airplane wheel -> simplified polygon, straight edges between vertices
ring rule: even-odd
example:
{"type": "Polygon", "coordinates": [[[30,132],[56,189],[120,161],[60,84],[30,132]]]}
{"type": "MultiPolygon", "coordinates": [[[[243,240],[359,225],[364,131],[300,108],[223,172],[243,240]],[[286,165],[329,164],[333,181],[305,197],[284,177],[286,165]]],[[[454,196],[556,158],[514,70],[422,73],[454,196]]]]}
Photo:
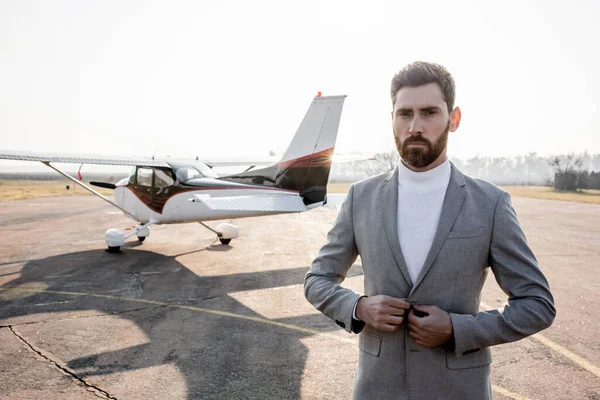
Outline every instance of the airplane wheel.
{"type": "Polygon", "coordinates": [[[228,245],[231,241],[233,239],[220,239],[222,238],[219,239],[222,244],[224,245],[228,245]]]}
{"type": "Polygon", "coordinates": [[[146,238],[145,236],[142,237],[138,236],[138,240],[139,242],[143,242],[146,238]]]}
{"type": "Polygon", "coordinates": [[[120,251],[120,246],[109,246],[107,250],[110,253],[119,253],[120,251]]]}

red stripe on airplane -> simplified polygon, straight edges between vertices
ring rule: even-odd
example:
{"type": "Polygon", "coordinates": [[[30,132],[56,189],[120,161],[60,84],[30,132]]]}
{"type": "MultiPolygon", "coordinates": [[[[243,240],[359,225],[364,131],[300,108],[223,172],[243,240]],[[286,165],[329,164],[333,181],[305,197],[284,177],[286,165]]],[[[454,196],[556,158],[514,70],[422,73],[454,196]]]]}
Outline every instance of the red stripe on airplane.
{"type": "Polygon", "coordinates": [[[276,164],[277,167],[309,167],[331,166],[331,157],[333,156],[334,148],[330,148],[325,150],[315,153],[294,159],[286,161],[281,162],[276,164]]]}

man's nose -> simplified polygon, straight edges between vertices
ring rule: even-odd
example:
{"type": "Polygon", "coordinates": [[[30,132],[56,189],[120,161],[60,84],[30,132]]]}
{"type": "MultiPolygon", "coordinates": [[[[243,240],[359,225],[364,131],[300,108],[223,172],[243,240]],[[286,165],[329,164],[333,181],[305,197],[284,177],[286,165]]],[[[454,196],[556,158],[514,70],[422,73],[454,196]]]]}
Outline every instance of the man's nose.
{"type": "Polygon", "coordinates": [[[418,116],[415,116],[412,120],[409,129],[409,133],[414,136],[420,135],[423,134],[423,123],[422,119],[418,116]]]}

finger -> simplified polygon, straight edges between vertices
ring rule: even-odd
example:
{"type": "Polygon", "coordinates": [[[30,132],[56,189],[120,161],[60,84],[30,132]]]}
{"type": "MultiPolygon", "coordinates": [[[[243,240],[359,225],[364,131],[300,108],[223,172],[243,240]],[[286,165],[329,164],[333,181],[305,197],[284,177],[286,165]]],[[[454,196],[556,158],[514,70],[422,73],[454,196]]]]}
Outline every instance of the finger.
{"type": "Polygon", "coordinates": [[[405,319],[402,317],[390,315],[388,315],[380,319],[381,324],[382,323],[385,323],[395,325],[401,325],[405,319]]]}
{"type": "Polygon", "coordinates": [[[376,310],[375,311],[374,317],[378,317],[381,318],[390,316],[403,317],[405,316],[405,310],[398,309],[387,306],[382,306],[376,310]]]}
{"type": "Polygon", "coordinates": [[[414,338],[417,343],[422,342],[423,342],[424,338],[415,332],[410,331],[409,334],[412,338],[414,338]]]}
{"type": "Polygon", "coordinates": [[[410,308],[410,303],[409,303],[404,299],[397,298],[391,297],[388,296],[386,299],[386,303],[391,307],[398,309],[401,309],[406,310],[410,308]]]}
{"type": "Polygon", "coordinates": [[[393,307],[388,305],[383,311],[386,314],[391,315],[404,316],[406,312],[406,310],[393,307]]]}
{"type": "Polygon", "coordinates": [[[400,327],[400,325],[392,324],[388,324],[388,326],[392,326],[393,327],[393,331],[395,331],[399,329],[400,327]]]}
{"type": "Polygon", "coordinates": [[[409,322],[408,325],[409,329],[412,331],[418,332],[419,334],[423,335],[427,333],[428,332],[424,329],[413,324],[409,322]]]}
{"type": "Polygon", "coordinates": [[[409,325],[409,332],[412,332],[418,335],[423,339],[429,337],[429,333],[425,331],[414,326],[409,325]]]}
{"type": "Polygon", "coordinates": [[[373,321],[375,325],[384,325],[386,324],[398,326],[402,324],[404,320],[404,318],[391,315],[378,315],[373,321]]]}

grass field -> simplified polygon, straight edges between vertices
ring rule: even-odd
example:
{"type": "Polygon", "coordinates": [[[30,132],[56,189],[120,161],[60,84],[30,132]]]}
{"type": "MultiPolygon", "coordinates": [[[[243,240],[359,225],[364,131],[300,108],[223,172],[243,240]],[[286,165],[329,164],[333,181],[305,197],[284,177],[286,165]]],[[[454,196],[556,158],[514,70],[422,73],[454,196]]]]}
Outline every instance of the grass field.
{"type": "Polygon", "coordinates": [[[504,186],[502,187],[512,195],[510,196],[536,198],[540,199],[557,200],[587,203],[596,204],[600,204],[600,190],[587,190],[576,192],[558,192],[549,187],[521,186],[504,186]]]}
{"type": "MultiPolygon", "coordinates": [[[[32,198],[52,196],[77,195],[91,194],[90,192],[70,181],[65,180],[55,181],[39,181],[17,180],[0,180],[0,201],[18,200],[32,198]],[[67,184],[70,188],[68,191],[66,188],[67,184]]],[[[94,187],[94,189],[103,194],[111,194],[112,190],[102,188],[94,187]]]]}
{"type": "MultiPolygon", "coordinates": [[[[69,181],[36,181],[0,180],[0,202],[5,201],[51,196],[66,195],[89,195],[91,193],[69,181]],[[69,190],[65,189],[67,185],[71,186],[69,190]]],[[[578,202],[600,204],[600,190],[588,190],[575,193],[567,192],[555,192],[552,188],[546,187],[520,186],[503,186],[512,196],[578,202]]],[[[328,192],[333,193],[347,193],[350,183],[332,183],[328,185],[328,192]]],[[[110,195],[112,190],[94,187],[94,189],[105,195],[110,195]]]]}
{"type": "MultiPolygon", "coordinates": [[[[507,191],[513,196],[518,197],[525,197],[552,200],[558,200],[596,204],[600,204],[600,190],[586,190],[575,193],[571,192],[557,192],[549,187],[525,186],[503,186],[502,188],[507,191]]],[[[328,192],[333,193],[347,193],[350,183],[333,183],[328,185],[328,192]]]]}

